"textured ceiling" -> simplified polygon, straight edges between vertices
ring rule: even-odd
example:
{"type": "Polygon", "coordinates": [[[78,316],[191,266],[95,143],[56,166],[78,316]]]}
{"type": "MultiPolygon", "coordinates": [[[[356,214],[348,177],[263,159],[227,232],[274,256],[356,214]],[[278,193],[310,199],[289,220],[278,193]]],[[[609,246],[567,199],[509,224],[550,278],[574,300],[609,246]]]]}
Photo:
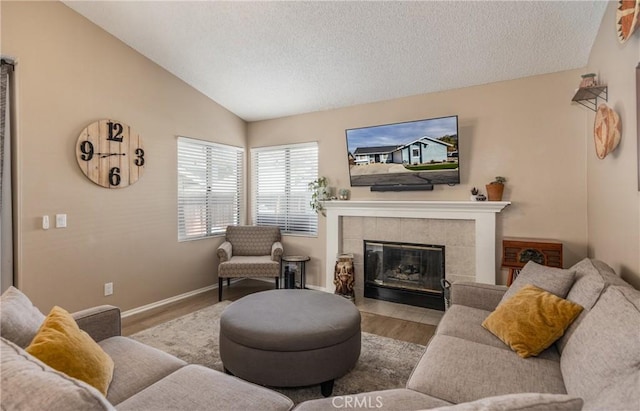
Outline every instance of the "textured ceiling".
{"type": "Polygon", "coordinates": [[[248,2],[64,1],[67,5],[248,122],[463,87],[577,68],[585,66],[606,7],[605,1],[533,1],[325,2],[248,2]]]}

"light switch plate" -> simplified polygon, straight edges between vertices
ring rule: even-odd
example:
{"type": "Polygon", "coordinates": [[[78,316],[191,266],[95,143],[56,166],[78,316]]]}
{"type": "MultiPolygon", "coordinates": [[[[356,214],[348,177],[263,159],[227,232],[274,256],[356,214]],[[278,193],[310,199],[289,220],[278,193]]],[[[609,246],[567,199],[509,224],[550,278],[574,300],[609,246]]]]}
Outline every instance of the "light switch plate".
{"type": "Polygon", "coordinates": [[[65,214],[56,214],[56,228],[63,228],[67,227],[67,215],[65,214]]]}

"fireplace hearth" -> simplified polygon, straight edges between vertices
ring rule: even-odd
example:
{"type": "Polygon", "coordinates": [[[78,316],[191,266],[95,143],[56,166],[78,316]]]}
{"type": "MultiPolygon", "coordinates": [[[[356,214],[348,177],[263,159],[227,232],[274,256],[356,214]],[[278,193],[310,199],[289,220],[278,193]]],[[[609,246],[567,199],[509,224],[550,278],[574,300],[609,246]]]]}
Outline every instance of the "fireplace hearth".
{"type": "Polygon", "coordinates": [[[406,243],[396,243],[380,241],[364,240],[364,270],[365,276],[364,297],[377,299],[440,310],[444,311],[444,296],[440,281],[445,278],[444,246],[406,243]]]}

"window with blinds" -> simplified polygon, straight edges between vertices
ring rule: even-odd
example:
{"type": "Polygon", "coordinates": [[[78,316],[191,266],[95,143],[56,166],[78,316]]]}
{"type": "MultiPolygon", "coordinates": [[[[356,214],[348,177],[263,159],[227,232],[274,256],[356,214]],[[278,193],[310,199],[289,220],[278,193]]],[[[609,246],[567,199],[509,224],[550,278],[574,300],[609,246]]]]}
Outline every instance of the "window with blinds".
{"type": "Polygon", "coordinates": [[[311,194],[307,185],[318,177],[318,147],[316,142],[310,143],[252,149],[252,159],[254,208],[253,212],[254,222],[259,225],[278,225],[283,233],[316,236],[318,226],[318,216],[310,206],[311,194]]]}
{"type": "Polygon", "coordinates": [[[177,150],[178,158],[178,240],[182,241],[207,237],[225,233],[227,225],[240,225],[240,220],[243,190],[243,149],[236,147],[187,138],[179,136],[177,150]]]}

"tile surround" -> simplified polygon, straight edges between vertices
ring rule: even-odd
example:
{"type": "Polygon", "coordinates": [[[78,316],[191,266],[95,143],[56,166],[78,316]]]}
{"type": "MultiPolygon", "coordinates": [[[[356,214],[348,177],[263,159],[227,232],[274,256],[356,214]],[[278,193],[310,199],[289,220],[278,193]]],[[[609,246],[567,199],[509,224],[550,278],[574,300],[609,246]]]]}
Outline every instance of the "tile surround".
{"type": "Polygon", "coordinates": [[[364,269],[363,244],[364,240],[371,240],[440,245],[445,245],[445,277],[451,281],[460,280],[475,281],[475,222],[471,220],[462,220],[402,218],[345,216],[342,220],[342,253],[353,253],[356,282],[354,288],[357,301],[364,298],[364,269]]]}
{"type": "MultiPolygon", "coordinates": [[[[418,238],[425,243],[447,245],[455,251],[454,255],[462,256],[459,261],[448,268],[447,278],[471,279],[485,284],[496,284],[496,215],[512,203],[491,201],[483,202],[459,201],[422,201],[351,200],[325,202],[326,216],[326,255],[325,290],[330,292],[334,277],[334,265],[330,263],[339,253],[352,252],[362,260],[362,248],[358,243],[365,239],[394,241],[415,242],[418,238]],[[471,265],[467,254],[471,249],[475,250],[473,260],[475,264],[471,265]],[[473,230],[473,236],[469,235],[473,230]]],[[[362,273],[361,262],[356,261],[356,267],[362,273]]]]}

